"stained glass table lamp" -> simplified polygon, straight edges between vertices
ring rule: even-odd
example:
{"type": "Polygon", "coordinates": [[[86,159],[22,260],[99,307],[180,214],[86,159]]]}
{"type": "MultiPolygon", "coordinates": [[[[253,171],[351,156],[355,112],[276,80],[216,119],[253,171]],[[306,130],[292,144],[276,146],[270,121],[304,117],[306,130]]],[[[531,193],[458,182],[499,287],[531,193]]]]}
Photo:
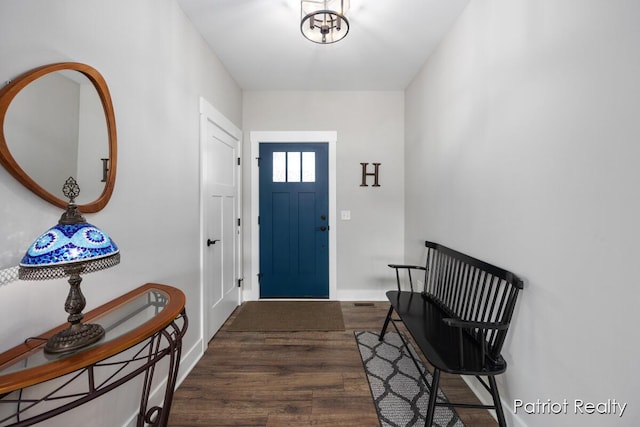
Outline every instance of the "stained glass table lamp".
{"type": "Polygon", "coordinates": [[[44,280],[69,277],[70,290],[65,303],[65,309],[68,314],[69,327],[50,338],[45,345],[45,353],[61,353],[78,349],[99,341],[104,335],[104,329],[98,324],[82,324],[83,312],[86,301],[79,286],[82,281],[80,275],[112,267],[120,262],[120,255],[118,247],[108,235],[94,225],[88,223],[79,211],[74,201],[81,191],[74,178],[68,178],[62,192],[70,200],[57,225],[49,229],[33,242],[22,259],[19,268],[19,278],[25,280],[44,280]]]}

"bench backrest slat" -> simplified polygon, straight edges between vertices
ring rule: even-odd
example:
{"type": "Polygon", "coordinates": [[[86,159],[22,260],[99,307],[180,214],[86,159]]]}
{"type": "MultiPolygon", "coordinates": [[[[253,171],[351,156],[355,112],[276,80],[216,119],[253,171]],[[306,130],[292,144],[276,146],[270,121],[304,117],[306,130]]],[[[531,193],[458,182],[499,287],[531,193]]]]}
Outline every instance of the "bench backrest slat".
{"type": "MultiPolygon", "coordinates": [[[[467,321],[486,322],[493,322],[508,326],[511,320],[518,292],[523,286],[522,280],[512,273],[508,271],[441,245],[428,241],[424,243],[428,249],[423,294],[438,304],[449,316],[467,321]]],[[[507,333],[507,329],[483,331],[479,329],[465,330],[481,345],[486,345],[488,356],[498,358],[507,333]]]]}

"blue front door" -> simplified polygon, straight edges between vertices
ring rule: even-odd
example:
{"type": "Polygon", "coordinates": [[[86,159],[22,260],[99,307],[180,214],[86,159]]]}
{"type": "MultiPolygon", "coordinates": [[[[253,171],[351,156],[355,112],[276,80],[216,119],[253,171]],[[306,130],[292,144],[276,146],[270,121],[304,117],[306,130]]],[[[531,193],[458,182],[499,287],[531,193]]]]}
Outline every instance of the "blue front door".
{"type": "Polygon", "coordinates": [[[329,298],[328,251],[329,221],[328,212],[328,148],[326,143],[306,143],[302,144],[280,143],[260,143],[259,187],[260,235],[260,298],[329,298]]]}

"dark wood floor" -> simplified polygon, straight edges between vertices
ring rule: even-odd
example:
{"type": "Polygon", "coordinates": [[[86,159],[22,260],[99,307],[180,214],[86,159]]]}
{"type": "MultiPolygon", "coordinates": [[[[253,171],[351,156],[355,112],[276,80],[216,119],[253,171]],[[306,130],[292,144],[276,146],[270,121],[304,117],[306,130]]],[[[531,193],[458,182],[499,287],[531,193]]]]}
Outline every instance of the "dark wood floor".
{"type": "MultiPolygon", "coordinates": [[[[355,427],[380,426],[353,333],[355,331],[379,331],[386,314],[388,303],[377,302],[370,305],[342,302],[346,332],[301,332],[275,333],[229,332],[226,326],[233,320],[234,314],[210,342],[206,353],[175,393],[169,425],[173,427],[218,426],[326,426],[355,427]]],[[[460,377],[442,374],[441,387],[450,400],[477,401],[460,377]]],[[[498,425],[486,410],[458,409],[459,416],[467,426],[490,427],[498,425]]]]}

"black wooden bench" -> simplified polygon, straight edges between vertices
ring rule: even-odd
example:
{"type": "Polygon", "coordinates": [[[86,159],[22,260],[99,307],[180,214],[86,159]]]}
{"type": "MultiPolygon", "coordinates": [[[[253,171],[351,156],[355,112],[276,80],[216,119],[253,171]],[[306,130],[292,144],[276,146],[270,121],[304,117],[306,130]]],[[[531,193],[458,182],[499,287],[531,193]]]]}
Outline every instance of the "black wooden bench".
{"type": "Polygon", "coordinates": [[[432,425],[435,406],[468,407],[495,409],[500,427],[505,427],[506,423],[494,375],[505,372],[507,365],[500,353],[509,327],[519,291],[523,288],[522,280],[510,272],[438,244],[426,241],[427,253],[425,267],[390,264],[395,270],[399,290],[386,292],[391,305],[379,337],[382,342],[390,320],[402,339],[396,322],[402,322],[434,371],[431,385],[422,371],[422,377],[430,391],[430,396],[425,425],[432,425]],[[436,402],[437,391],[441,372],[476,376],[481,383],[492,395],[494,405],[486,405],[466,403],[436,402]],[[424,281],[420,289],[414,289],[412,272],[417,270],[424,281]],[[408,282],[411,290],[402,290],[402,282],[408,282]],[[488,384],[480,377],[488,377],[488,384]],[[394,310],[398,317],[392,317],[394,310]]]}

